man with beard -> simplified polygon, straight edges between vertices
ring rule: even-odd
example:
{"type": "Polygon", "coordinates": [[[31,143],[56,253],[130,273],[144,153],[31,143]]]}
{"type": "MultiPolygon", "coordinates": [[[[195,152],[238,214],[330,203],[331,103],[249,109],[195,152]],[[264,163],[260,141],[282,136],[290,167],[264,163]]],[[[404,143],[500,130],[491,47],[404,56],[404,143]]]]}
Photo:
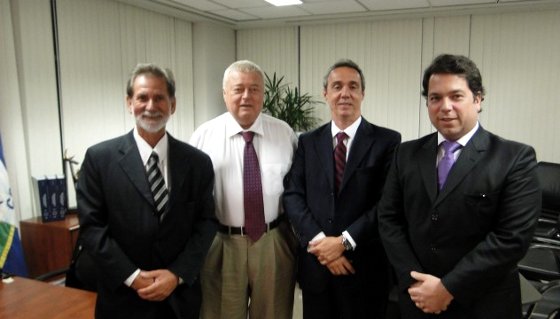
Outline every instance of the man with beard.
{"type": "Polygon", "coordinates": [[[98,144],[87,149],[76,190],[81,234],[86,252],[90,254],[95,264],[98,281],[98,295],[95,314],[97,318],[198,318],[201,300],[199,272],[205,256],[216,231],[213,195],[213,170],[210,158],[195,148],[173,138],[165,129],[166,123],[176,109],[175,84],[171,71],[150,64],[139,64],[133,71],[127,85],[127,107],[136,120],[136,127],[127,134],[98,144]]]}

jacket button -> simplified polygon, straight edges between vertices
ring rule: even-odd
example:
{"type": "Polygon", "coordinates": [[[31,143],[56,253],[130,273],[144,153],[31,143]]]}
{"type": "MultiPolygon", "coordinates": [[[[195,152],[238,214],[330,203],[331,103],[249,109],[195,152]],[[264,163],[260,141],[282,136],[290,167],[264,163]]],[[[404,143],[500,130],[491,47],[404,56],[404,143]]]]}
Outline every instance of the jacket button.
{"type": "Polygon", "coordinates": [[[332,224],[333,220],[329,218],[328,221],[328,223],[332,224]]]}
{"type": "Polygon", "coordinates": [[[437,215],[439,214],[435,213],[431,215],[431,220],[433,221],[437,221],[439,216],[437,215]]]}

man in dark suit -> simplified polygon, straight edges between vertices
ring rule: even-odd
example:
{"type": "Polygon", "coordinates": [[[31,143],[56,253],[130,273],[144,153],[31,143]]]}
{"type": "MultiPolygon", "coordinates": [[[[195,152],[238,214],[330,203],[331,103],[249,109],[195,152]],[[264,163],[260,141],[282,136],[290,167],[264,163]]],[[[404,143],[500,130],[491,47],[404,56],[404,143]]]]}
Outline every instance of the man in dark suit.
{"type": "Polygon", "coordinates": [[[535,152],[531,147],[501,138],[483,129],[477,120],[484,94],[480,72],[474,63],[464,56],[442,55],[436,58],[426,70],[423,79],[423,94],[426,98],[429,117],[437,132],[414,141],[404,143],[397,149],[379,206],[379,221],[380,233],[390,261],[394,267],[398,281],[399,303],[402,318],[430,318],[436,313],[438,318],[469,319],[492,318],[508,319],[521,317],[521,303],[517,263],[524,255],[532,238],[533,230],[541,204],[541,196],[537,182],[535,152]],[[454,141],[457,147],[445,150],[454,141]]]}
{"type": "Polygon", "coordinates": [[[91,256],[97,268],[98,294],[95,314],[96,318],[187,318],[198,319],[201,300],[199,272],[217,228],[214,214],[213,187],[213,169],[209,157],[192,147],[173,138],[165,129],[166,123],[175,110],[175,82],[170,71],[151,64],[140,64],[133,71],[127,86],[127,107],[136,119],[136,126],[129,134],[97,144],[88,149],[81,169],[77,187],[77,196],[80,230],[85,249],[91,256]]]}
{"type": "Polygon", "coordinates": [[[323,94],[331,110],[332,121],[315,130],[301,135],[292,167],[285,181],[284,207],[300,241],[298,278],[303,294],[303,318],[384,318],[387,299],[389,274],[385,255],[377,233],[376,208],[395,147],[400,143],[400,133],[371,124],[361,117],[361,105],[364,95],[364,78],[360,67],[350,60],[342,60],[332,66],[325,76],[323,94]]]}

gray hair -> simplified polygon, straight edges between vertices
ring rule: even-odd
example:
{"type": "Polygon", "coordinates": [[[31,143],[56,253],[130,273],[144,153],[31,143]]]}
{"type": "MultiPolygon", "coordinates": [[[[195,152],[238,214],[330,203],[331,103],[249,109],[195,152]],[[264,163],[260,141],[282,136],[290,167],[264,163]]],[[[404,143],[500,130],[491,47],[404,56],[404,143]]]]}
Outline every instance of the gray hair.
{"type": "Polygon", "coordinates": [[[172,71],[166,68],[163,68],[151,63],[139,63],[133,70],[127,83],[126,93],[128,97],[132,97],[134,93],[133,90],[133,85],[136,78],[141,75],[149,75],[164,79],[166,81],[168,93],[171,98],[175,98],[175,80],[172,71]]]}
{"type": "Polygon", "coordinates": [[[227,88],[226,87],[226,83],[232,71],[233,72],[241,72],[245,73],[256,72],[260,75],[263,82],[264,87],[264,82],[265,76],[263,71],[260,66],[253,62],[248,60],[240,60],[233,63],[225,70],[223,78],[223,89],[227,88]]]}

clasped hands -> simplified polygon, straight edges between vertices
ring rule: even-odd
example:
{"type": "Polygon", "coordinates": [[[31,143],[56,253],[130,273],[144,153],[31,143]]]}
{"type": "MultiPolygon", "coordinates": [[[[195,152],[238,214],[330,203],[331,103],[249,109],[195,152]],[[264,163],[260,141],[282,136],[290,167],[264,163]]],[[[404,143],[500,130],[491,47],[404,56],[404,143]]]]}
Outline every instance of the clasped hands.
{"type": "Polygon", "coordinates": [[[351,263],[343,254],[345,250],[342,244],[342,235],[337,237],[328,236],[308,243],[308,252],[316,256],[318,260],[322,265],[326,266],[333,275],[345,275],[354,274],[355,271],[351,263]]]}
{"type": "Polygon", "coordinates": [[[140,298],[150,301],[161,301],[168,297],[178,285],[178,277],[167,269],[158,269],[160,270],[146,271],[140,271],[139,275],[136,277],[131,286],[137,293],[140,298]]]}
{"type": "Polygon", "coordinates": [[[442,283],[440,278],[428,274],[412,271],[410,276],[417,281],[409,287],[408,292],[412,301],[414,302],[417,307],[425,313],[439,314],[447,309],[453,298],[453,297],[442,283]]]}

